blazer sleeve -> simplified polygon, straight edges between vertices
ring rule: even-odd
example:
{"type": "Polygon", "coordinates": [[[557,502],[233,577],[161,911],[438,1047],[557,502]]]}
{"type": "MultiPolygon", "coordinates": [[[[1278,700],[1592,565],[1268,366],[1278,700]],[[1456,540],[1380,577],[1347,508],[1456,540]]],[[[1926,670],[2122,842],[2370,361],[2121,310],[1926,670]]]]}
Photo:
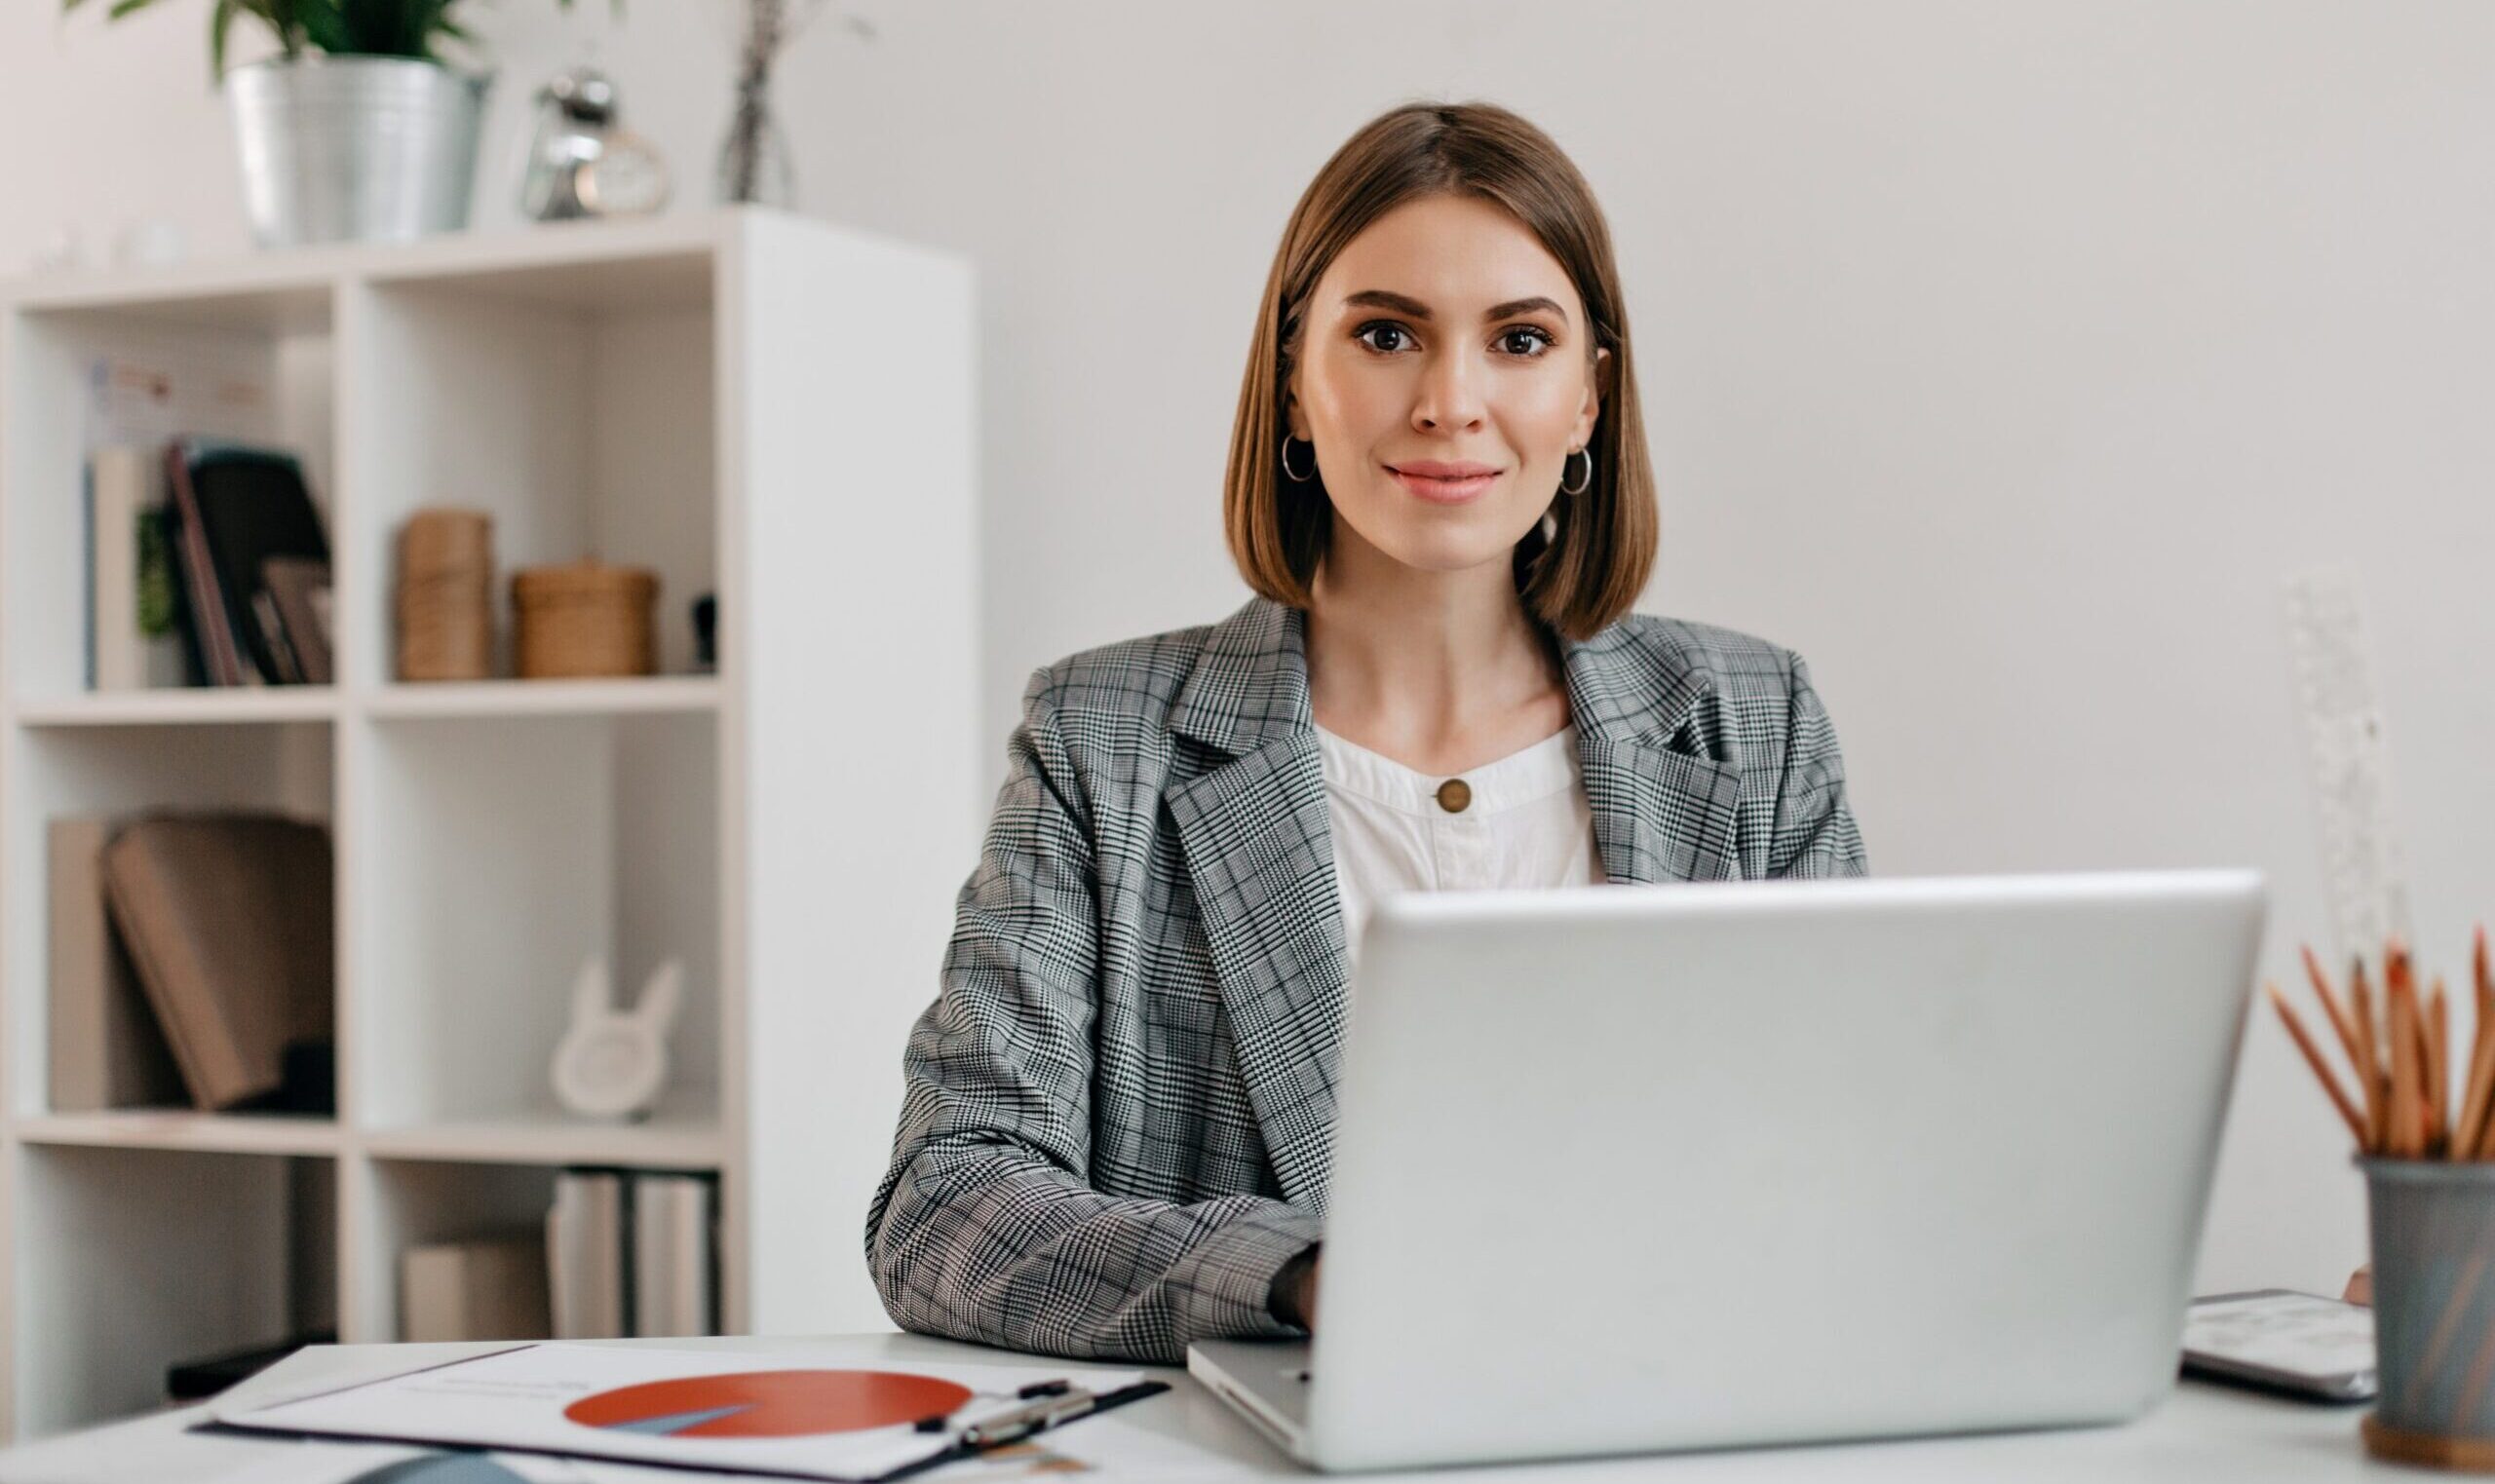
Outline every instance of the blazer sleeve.
{"type": "Polygon", "coordinates": [[[1186,1204],[1104,1195],[1089,1183],[1098,937],[1094,841],[1043,669],[1024,692],[1022,718],[1009,740],[1009,769],[975,869],[960,893],[937,999],[914,1025],[903,1055],[905,1093],[891,1164],[866,1213],[865,1243],[870,1271],[889,1314],[903,1328],[1024,1351],[1179,1364],[1195,1339],[1303,1334],[1268,1310],[1272,1278],[1322,1233],[1316,1214],[1265,1196],[1236,1195],[1186,1204]]]}
{"type": "Polygon", "coordinates": [[[1808,667],[1798,654],[1789,663],[1785,747],[1770,846],[1769,877],[1861,876],[1868,872],[1863,845],[1847,800],[1844,769],[1833,725],[1810,680],[1808,667]]]}

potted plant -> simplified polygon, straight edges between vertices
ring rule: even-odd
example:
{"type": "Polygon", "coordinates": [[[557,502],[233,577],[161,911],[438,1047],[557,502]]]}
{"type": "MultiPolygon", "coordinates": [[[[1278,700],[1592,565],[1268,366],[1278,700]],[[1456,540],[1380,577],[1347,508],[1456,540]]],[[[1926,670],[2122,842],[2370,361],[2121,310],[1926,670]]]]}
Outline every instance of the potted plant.
{"type": "MultiPolygon", "coordinates": [[[[488,73],[462,71],[436,54],[441,44],[474,42],[455,17],[461,0],[211,0],[211,67],[226,94],[241,155],[247,210],[254,237],[264,247],[341,240],[396,240],[465,227],[488,73]],[[229,31],[245,16],[268,29],[280,52],[263,61],[226,68],[229,31]]],[[[160,0],[112,0],[107,15],[114,20],[153,7],[160,0]]],[[[87,0],[62,0],[64,13],[77,11],[87,0]]]]}

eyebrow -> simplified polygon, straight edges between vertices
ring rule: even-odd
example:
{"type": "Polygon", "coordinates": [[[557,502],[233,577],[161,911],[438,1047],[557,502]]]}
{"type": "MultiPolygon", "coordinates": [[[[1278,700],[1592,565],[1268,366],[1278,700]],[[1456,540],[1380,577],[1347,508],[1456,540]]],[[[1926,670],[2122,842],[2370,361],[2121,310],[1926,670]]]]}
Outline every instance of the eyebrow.
{"type": "MultiPolygon", "coordinates": [[[[1388,309],[1427,323],[1433,319],[1432,311],[1424,304],[1405,295],[1383,289],[1366,289],[1348,295],[1343,302],[1346,307],[1368,307],[1388,309]]],[[[1494,320],[1540,311],[1552,313],[1565,325],[1569,319],[1561,306],[1547,296],[1536,295],[1508,301],[1491,307],[1484,315],[1484,320],[1494,320]]]]}

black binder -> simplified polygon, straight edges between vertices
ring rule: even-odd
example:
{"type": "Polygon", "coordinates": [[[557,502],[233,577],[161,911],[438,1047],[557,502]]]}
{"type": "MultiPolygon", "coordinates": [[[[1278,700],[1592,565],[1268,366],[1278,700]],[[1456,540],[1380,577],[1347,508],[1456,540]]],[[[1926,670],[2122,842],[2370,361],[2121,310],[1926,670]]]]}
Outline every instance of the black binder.
{"type": "Polygon", "coordinates": [[[222,634],[200,632],[193,636],[214,682],[241,684],[240,673],[216,674],[219,650],[248,661],[269,684],[301,683],[302,672],[281,626],[272,626],[276,600],[264,588],[263,563],[274,556],[329,562],[331,552],[297,460],[287,451],[199,438],[175,440],[167,461],[174,497],[170,507],[182,526],[176,551],[191,557],[184,569],[184,603],[193,626],[222,622],[222,634]]]}

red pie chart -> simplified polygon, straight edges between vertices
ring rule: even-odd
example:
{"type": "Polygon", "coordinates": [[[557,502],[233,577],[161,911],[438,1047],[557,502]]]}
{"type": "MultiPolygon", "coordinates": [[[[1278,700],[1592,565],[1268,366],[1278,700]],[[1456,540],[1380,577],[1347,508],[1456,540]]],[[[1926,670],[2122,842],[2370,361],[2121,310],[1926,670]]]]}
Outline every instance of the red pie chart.
{"type": "Polygon", "coordinates": [[[611,1430],[688,1437],[787,1437],[874,1429],[953,1412],[975,1394],[967,1387],[926,1376],[869,1371],[805,1369],[735,1373],[650,1382],[592,1394],[569,1405],[562,1415],[572,1423],[611,1430]]]}

